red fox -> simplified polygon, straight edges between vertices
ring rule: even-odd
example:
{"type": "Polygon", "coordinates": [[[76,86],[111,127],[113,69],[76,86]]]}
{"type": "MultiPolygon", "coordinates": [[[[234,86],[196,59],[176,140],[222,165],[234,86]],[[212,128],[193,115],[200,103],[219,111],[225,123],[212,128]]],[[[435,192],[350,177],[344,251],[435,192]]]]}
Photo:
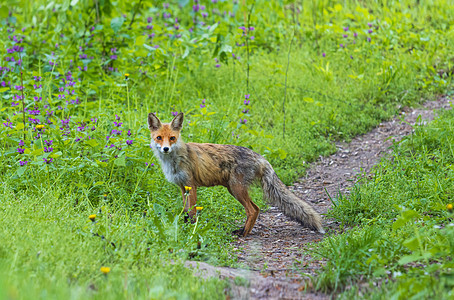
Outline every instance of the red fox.
{"type": "Polygon", "coordinates": [[[256,181],[260,182],[264,192],[264,197],[282,210],[284,214],[312,229],[324,233],[320,216],[308,203],[294,195],[280,180],[270,164],[263,156],[247,148],[238,146],[203,143],[184,143],[180,135],[183,123],[184,115],[180,113],[169,123],[162,123],[152,112],[148,116],[148,124],[151,135],[151,146],[155,154],[160,161],[163,172],[167,180],[177,185],[181,188],[185,204],[185,186],[191,187],[185,209],[191,219],[196,213],[197,187],[222,185],[244,206],[247,217],[244,227],[235,233],[245,236],[250,233],[259,214],[259,207],[251,199],[248,192],[249,186],[256,181]]]}

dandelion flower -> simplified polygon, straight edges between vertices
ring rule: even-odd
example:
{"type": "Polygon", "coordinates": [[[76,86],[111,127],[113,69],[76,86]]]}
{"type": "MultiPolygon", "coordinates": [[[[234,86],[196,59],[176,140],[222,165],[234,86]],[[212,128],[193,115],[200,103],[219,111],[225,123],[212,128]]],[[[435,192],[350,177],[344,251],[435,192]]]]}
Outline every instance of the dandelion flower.
{"type": "Polygon", "coordinates": [[[109,267],[104,267],[104,266],[100,268],[100,271],[105,275],[107,275],[111,270],[111,268],[109,267]]]}
{"type": "Polygon", "coordinates": [[[448,211],[452,212],[453,210],[453,204],[447,204],[447,206],[446,206],[448,211]]]}
{"type": "Polygon", "coordinates": [[[92,221],[94,222],[96,217],[96,214],[92,214],[91,216],[90,214],[88,218],[92,221]]]}
{"type": "Polygon", "coordinates": [[[44,129],[45,126],[41,124],[40,125],[36,125],[36,127],[34,127],[38,130],[40,130],[44,129]]]}
{"type": "Polygon", "coordinates": [[[199,211],[203,210],[204,207],[198,207],[200,206],[196,207],[196,210],[199,211]]]}
{"type": "Polygon", "coordinates": [[[192,189],[192,187],[186,186],[185,187],[185,191],[188,192],[192,189]]]}

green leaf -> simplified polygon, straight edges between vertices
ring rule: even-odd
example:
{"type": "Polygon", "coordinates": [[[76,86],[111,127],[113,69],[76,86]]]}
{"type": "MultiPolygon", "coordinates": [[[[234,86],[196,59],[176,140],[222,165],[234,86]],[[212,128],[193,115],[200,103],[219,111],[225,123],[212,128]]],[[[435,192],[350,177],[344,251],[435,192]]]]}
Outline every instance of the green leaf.
{"type": "Polygon", "coordinates": [[[409,249],[413,251],[418,250],[419,248],[419,242],[417,238],[415,237],[408,239],[403,242],[403,245],[409,249]]]}
{"type": "Polygon", "coordinates": [[[412,210],[404,210],[401,215],[393,224],[393,228],[394,230],[398,229],[402,227],[411,220],[418,216],[419,215],[416,211],[412,210]]]}
{"type": "Polygon", "coordinates": [[[142,36],[138,36],[135,41],[135,45],[138,46],[142,46],[145,42],[147,38],[147,36],[143,35],[142,36]]]}
{"type": "Polygon", "coordinates": [[[38,156],[44,153],[43,149],[41,148],[39,148],[35,150],[30,153],[30,155],[37,156],[38,156]]]}
{"type": "Polygon", "coordinates": [[[7,18],[8,16],[9,11],[8,7],[4,4],[1,4],[0,7],[0,18],[7,18]]]}
{"type": "Polygon", "coordinates": [[[60,151],[53,153],[49,156],[53,158],[57,158],[61,156],[62,156],[62,152],[60,151]]]}
{"type": "Polygon", "coordinates": [[[86,140],[85,143],[86,144],[92,147],[95,147],[99,145],[99,143],[94,139],[89,139],[91,140],[86,140]]]}
{"type": "Polygon", "coordinates": [[[126,161],[125,156],[122,156],[120,157],[116,159],[115,158],[114,164],[118,166],[122,166],[125,167],[126,165],[126,161]]]}
{"type": "Polygon", "coordinates": [[[153,47],[149,45],[145,44],[142,45],[148,50],[151,51],[156,51],[156,48],[153,47]]]}
{"type": "Polygon", "coordinates": [[[4,92],[9,90],[9,87],[4,87],[0,88],[0,93],[4,92]]]}
{"type": "Polygon", "coordinates": [[[18,123],[15,127],[16,130],[21,130],[25,127],[23,123],[18,123]]]}
{"type": "Polygon", "coordinates": [[[103,167],[107,167],[108,164],[105,162],[99,161],[101,160],[96,160],[97,165],[103,167]]]}
{"type": "Polygon", "coordinates": [[[189,2],[189,0],[179,0],[178,2],[180,7],[185,7],[189,2]]]}
{"type": "Polygon", "coordinates": [[[24,173],[26,169],[26,166],[21,166],[23,167],[19,167],[16,172],[16,173],[18,176],[22,176],[24,173]]]}
{"type": "Polygon", "coordinates": [[[407,255],[400,258],[398,262],[399,265],[403,265],[412,262],[422,259],[422,256],[417,254],[410,254],[412,255],[407,255]]]}
{"type": "Polygon", "coordinates": [[[279,155],[280,159],[285,159],[287,155],[287,152],[285,150],[281,149],[279,149],[279,155]]]}
{"type": "Polygon", "coordinates": [[[119,31],[125,20],[125,18],[121,17],[116,17],[118,18],[113,18],[111,21],[111,27],[116,34],[119,31]]]}

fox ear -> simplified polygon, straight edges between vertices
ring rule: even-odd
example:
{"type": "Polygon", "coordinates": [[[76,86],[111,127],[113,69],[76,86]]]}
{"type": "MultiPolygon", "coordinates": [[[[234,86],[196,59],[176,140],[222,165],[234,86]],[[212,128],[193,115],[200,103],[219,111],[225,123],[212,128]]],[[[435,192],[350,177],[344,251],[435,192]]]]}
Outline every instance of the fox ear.
{"type": "Polygon", "coordinates": [[[148,124],[149,128],[151,131],[155,131],[159,129],[162,125],[161,122],[154,113],[149,113],[148,118],[148,124]]]}
{"type": "Polygon", "coordinates": [[[173,119],[170,125],[172,129],[172,130],[179,131],[181,130],[183,124],[184,114],[181,112],[173,119]]]}

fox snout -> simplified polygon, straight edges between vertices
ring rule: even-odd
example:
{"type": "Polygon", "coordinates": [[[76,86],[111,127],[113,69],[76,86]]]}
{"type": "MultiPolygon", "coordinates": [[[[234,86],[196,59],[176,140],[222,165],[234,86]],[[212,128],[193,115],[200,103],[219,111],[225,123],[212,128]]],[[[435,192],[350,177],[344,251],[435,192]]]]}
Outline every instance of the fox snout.
{"type": "Polygon", "coordinates": [[[172,151],[171,147],[165,146],[164,147],[160,147],[160,152],[166,154],[170,153],[172,151]]]}

